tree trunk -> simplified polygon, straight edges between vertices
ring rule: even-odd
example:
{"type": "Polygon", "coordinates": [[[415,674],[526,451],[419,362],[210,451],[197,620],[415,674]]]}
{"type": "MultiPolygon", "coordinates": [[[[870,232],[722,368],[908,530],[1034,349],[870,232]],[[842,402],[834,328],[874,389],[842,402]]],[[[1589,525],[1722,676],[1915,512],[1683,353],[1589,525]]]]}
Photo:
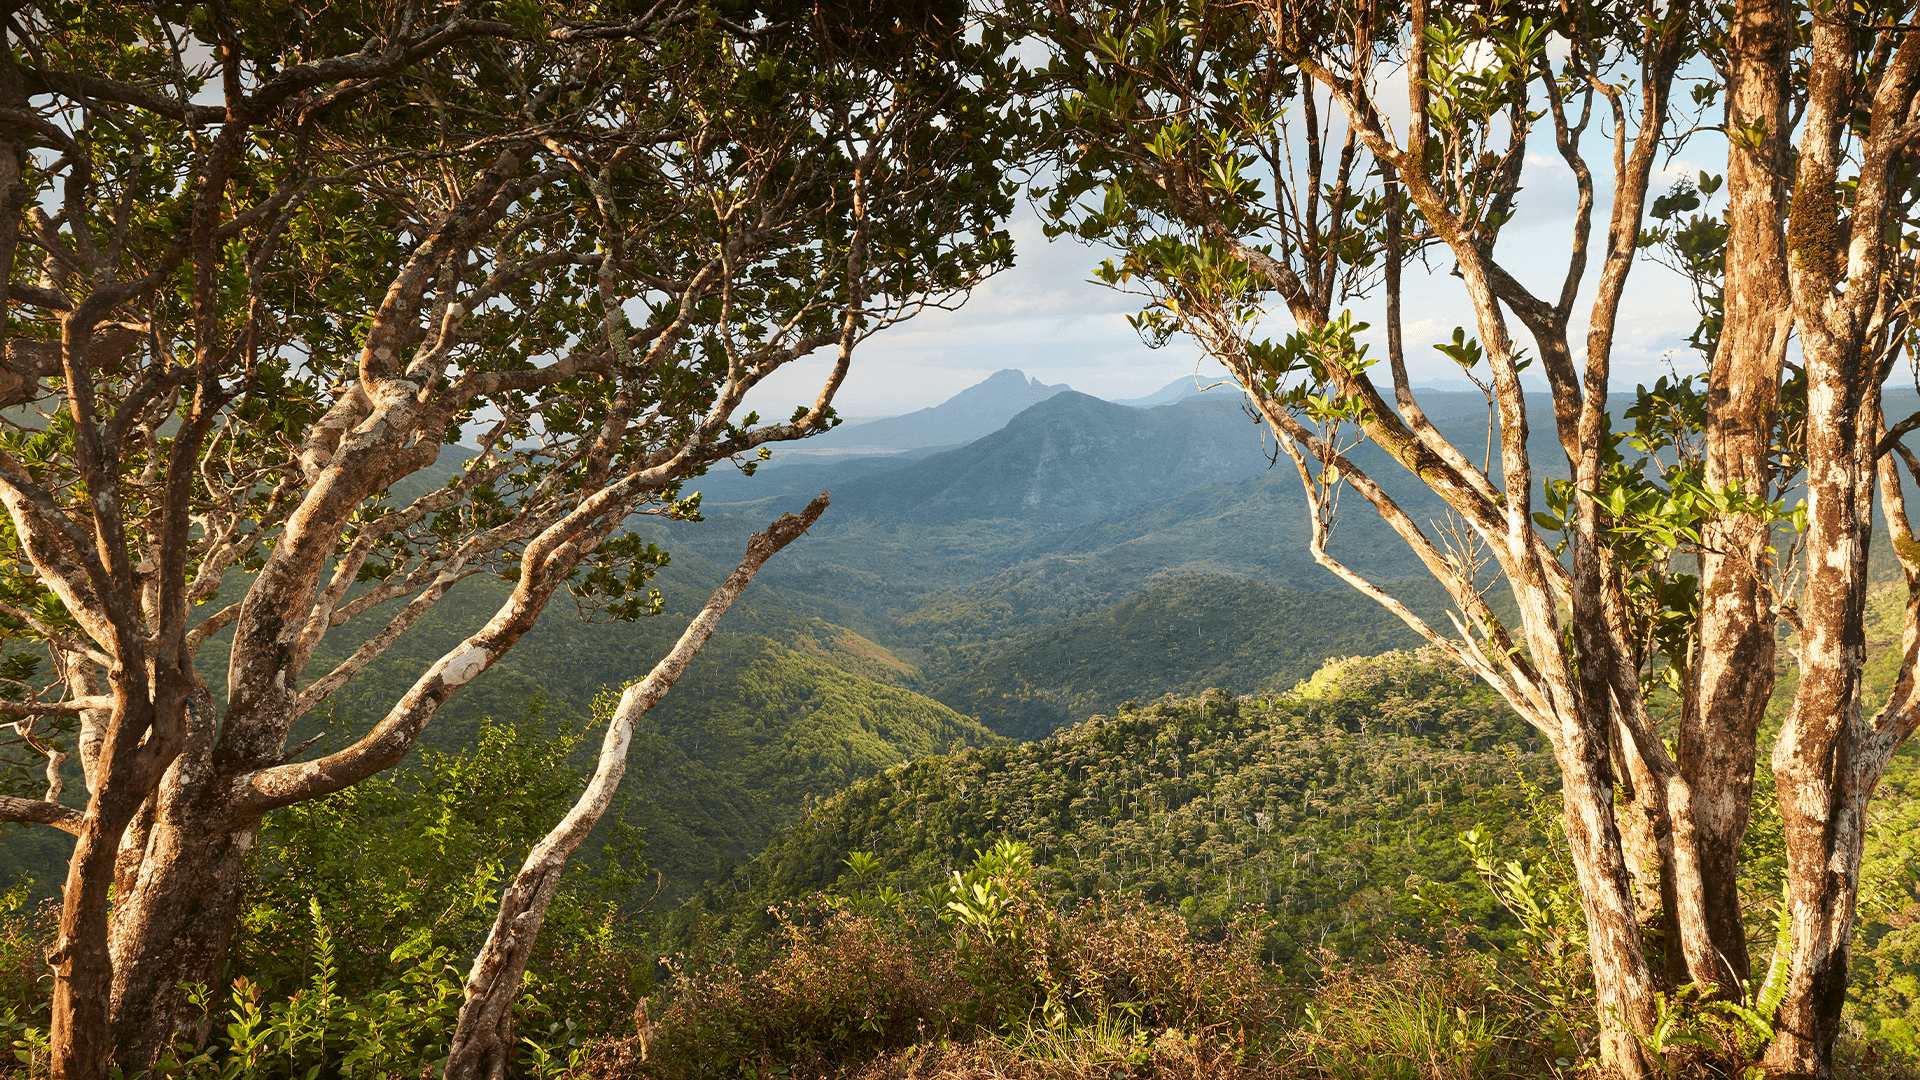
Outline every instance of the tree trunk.
{"type": "MultiPolygon", "coordinates": [[[[1732,139],[1728,153],[1728,225],[1722,332],[1710,365],[1704,478],[1711,489],[1738,484],[1750,495],[1765,494],[1770,483],[1775,413],[1791,321],[1782,229],[1785,201],[1782,161],[1789,126],[1787,65],[1794,23],[1789,5],[1778,0],[1741,0],[1733,17],[1727,116],[1729,127],[1765,132],[1756,145],[1732,139]]],[[[1706,927],[1719,965],[1690,975],[1736,997],[1751,974],[1738,889],[1738,858],[1749,823],[1757,731],[1774,683],[1775,617],[1768,589],[1773,573],[1770,523],[1740,516],[1711,520],[1703,526],[1696,687],[1684,706],[1677,738],[1678,764],[1691,796],[1691,813],[1697,836],[1706,927]]]]}
{"type": "Polygon", "coordinates": [[[1654,1075],[1656,1068],[1639,1040],[1655,1027],[1654,982],[1640,940],[1633,888],[1613,810],[1613,784],[1605,739],[1572,738],[1556,754],[1563,775],[1562,802],[1570,852],[1580,888],[1594,972],[1601,1038],[1600,1055],[1610,1074],[1628,1080],[1654,1075]]]}
{"type": "Polygon", "coordinates": [[[1880,393],[1894,354],[1877,344],[1889,305],[1883,289],[1912,286],[1895,278],[1887,228],[1897,228],[1905,197],[1900,174],[1911,137],[1899,125],[1920,86],[1920,39],[1906,33],[1863,87],[1858,59],[1865,16],[1842,6],[1813,20],[1804,125],[1787,229],[1787,267],[1809,387],[1806,426],[1807,572],[1800,641],[1801,685],[1772,755],[1787,853],[1791,941],[1789,977],[1765,1063],[1776,1076],[1827,1076],[1843,1007],[1868,798],[1893,753],[1911,730],[1911,717],[1885,715],[1872,722],[1862,715],[1867,567],[1882,418],[1880,393]],[[1843,168],[1858,160],[1847,215],[1840,210],[1843,168]],[[1854,124],[1864,107],[1871,119],[1865,139],[1854,124]]]}
{"type": "Polygon", "coordinates": [[[592,778],[570,811],[531,852],[503,895],[495,923],[474,961],[466,985],[466,993],[444,1072],[446,1080],[499,1080],[506,1075],[507,1053],[513,1044],[512,1007],[547,910],[571,856],[606,811],[624,774],[627,751],[636,722],[666,695],[691,660],[710,639],[721,618],[768,559],[806,531],[828,507],[827,494],[820,495],[800,515],[786,514],[751,539],[744,559],[715,592],[672,649],[645,678],[627,687],[611,717],[592,778]]]}
{"type": "MultiPolygon", "coordinates": [[[[1772,756],[1786,849],[1791,932],[1790,975],[1765,1063],[1774,1075],[1828,1076],[1842,1010],[1868,796],[1879,775],[1875,763],[1859,756],[1873,743],[1871,727],[1860,713],[1861,671],[1865,657],[1864,622],[1878,408],[1864,402],[1860,356],[1813,321],[1802,318],[1801,331],[1809,382],[1807,495],[1809,570],[1803,606],[1800,652],[1801,684],[1772,756]]],[[[1812,168],[1803,161],[1801,184],[1812,168]]]]}
{"type": "Polygon", "coordinates": [[[209,1030],[206,1020],[190,1003],[183,984],[198,983],[219,991],[230,939],[237,921],[247,854],[260,828],[259,818],[236,822],[230,810],[218,804],[218,785],[181,779],[178,766],[161,790],[161,802],[134,885],[116,904],[110,940],[115,962],[111,1004],[115,1059],[127,1070],[145,1067],[179,1037],[200,1046],[209,1030]]]}
{"type": "Polygon", "coordinates": [[[46,958],[54,977],[51,1020],[54,1031],[67,1033],[65,1038],[56,1038],[51,1045],[51,1071],[56,1079],[105,1077],[112,1047],[108,1005],[113,978],[113,965],[108,946],[109,900],[118,836],[133,812],[110,813],[111,802],[104,798],[95,798],[77,839],[63,893],[64,899],[56,943],[46,958]]]}
{"type": "MultiPolygon", "coordinates": [[[[116,960],[107,941],[111,924],[110,889],[115,877],[120,838],[146,801],[156,767],[165,764],[169,727],[152,722],[158,710],[151,699],[133,697],[123,685],[117,685],[115,716],[99,756],[108,766],[93,779],[94,790],[70,862],[56,944],[46,958],[54,974],[51,1022],[56,1036],[51,1046],[51,1070],[57,1080],[105,1077],[113,1046],[109,1004],[116,960]]],[[[169,695],[176,707],[184,708],[183,699],[169,695]]],[[[116,671],[115,683],[124,684],[124,674],[116,671]]]]}
{"type": "MultiPolygon", "coordinates": [[[[1781,779],[1781,813],[1787,841],[1791,930],[1790,976],[1765,1060],[1770,1075],[1778,1077],[1826,1077],[1832,1074],[1832,1055],[1845,1003],[1850,949],[1864,841],[1868,797],[1879,772],[1863,762],[1838,760],[1830,788],[1818,771],[1803,769],[1799,760],[1782,761],[1776,753],[1776,773],[1781,779]]],[[[1855,709],[1852,726],[1863,724],[1855,709]]]]}

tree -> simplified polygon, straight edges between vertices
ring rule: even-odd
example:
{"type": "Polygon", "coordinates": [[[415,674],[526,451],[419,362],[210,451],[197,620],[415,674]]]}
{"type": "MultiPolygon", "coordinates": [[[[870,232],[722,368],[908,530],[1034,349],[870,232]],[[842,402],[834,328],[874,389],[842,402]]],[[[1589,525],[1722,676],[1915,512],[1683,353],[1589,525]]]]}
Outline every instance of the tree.
{"type": "Polygon", "coordinates": [[[636,723],[669,691],[688,664],[712,636],[721,618],[769,558],[804,533],[828,507],[824,493],[799,514],[785,514],[764,532],[753,535],[741,564],[722,582],[673,647],[648,675],[625,688],[611,714],[592,777],[566,814],[531,850],[504,893],[492,928],[473,961],[466,984],[466,992],[444,1073],[446,1080],[506,1076],[507,1054],[514,1047],[512,1009],[538,934],[571,856],[606,812],[624,772],[627,753],[636,723]]]}
{"type": "Polygon", "coordinates": [[[1740,999],[1751,975],[1739,877],[1764,706],[1773,688],[1777,622],[1793,626],[1802,681],[1770,756],[1787,840],[1789,935],[1753,1005],[1771,1026],[1765,1065],[1779,1075],[1825,1075],[1839,1023],[1867,800],[1892,754],[1920,721],[1920,571],[1897,465],[1920,479],[1920,460],[1900,441],[1920,420],[1883,417],[1880,389],[1913,341],[1913,220],[1920,51],[1911,4],[1490,3],[1457,5],[1131,3],[1117,7],[1061,1],[1015,7],[1012,20],[1050,41],[1051,123],[1061,171],[1048,206],[1057,227],[1117,250],[1099,276],[1147,298],[1136,325],[1160,344],[1182,333],[1228,367],[1298,473],[1313,513],[1315,559],[1479,675],[1550,741],[1560,767],[1565,824],[1592,945],[1606,1068],[1623,1077],[1654,1072],[1658,996],[1690,983],[1740,999]],[[1438,257],[1461,279],[1474,322],[1437,347],[1484,388],[1490,413],[1485,447],[1457,445],[1427,416],[1409,379],[1401,307],[1406,263],[1438,257]],[[1694,336],[1707,374],[1643,387],[1623,414],[1610,411],[1614,341],[1628,278],[1644,248],[1694,279],[1703,316],[1694,336]],[[1454,601],[1453,626],[1433,626],[1339,560],[1329,543],[1339,492],[1351,491],[1383,517],[1454,601]],[[1910,596],[1899,686],[1877,715],[1862,713],[1863,611],[1876,491],[1910,596]],[[1522,182],[1549,148],[1570,176],[1572,229],[1564,273],[1543,294],[1514,274],[1501,238],[1523,203],[1522,182]],[[1419,521],[1348,453],[1357,438],[1373,442],[1447,504],[1446,520],[1419,521]],[[1653,195],[1656,163],[1699,127],[1726,137],[1727,171],[1653,195]],[[1385,319],[1386,372],[1374,366],[1349,303],[1376,296],[1385,319]],[[1520,371],[1537,362],[1551,413],[1530,413],[1520,371]],[[1725,184],[1725,214],[1686,216],[1725,184]],[[1264,322],[1283,307],[1294,332],[1276,342],[1264,322]],[[1518,625],[1497,616],[1491,589],[1509,592],[1518,625]],[[1528,426],[1544,418],[1550,438],[1530,447],[1528,426]]]}
{"type": "Polygon", "coordinates": [[[0,500],[7,507],[4,633],[43,647],[48,675],[18,680],[4,709],[54,753],[77,750],[87,795],[84,812],[47,797],[0,799],[0,820],[47,823],[76,835],[52,965],[55,1075],[104,1077],[110,1062],[135,1072],[197,1022],[179,986],[217,981],[247,850],[267,811],[343,789],[400,761],[447,699],[502,657],[564,587],[593,614],[633,619],[657,607],[646,580],[667,556],[623,528],[634,513],[696,516],[682,481],[833,425],[832,401],[859,343],[930,304],[951,303],[1009,259],[997,46],[962,36],[950,5],[831,3],[772,7],[673,0],[652,6],[65,3],[24,8],[0,19],[0,259],[7,267],[0,500]],[[303,760],[294,726],[469,577],[489,572],[514,583],[508,599],[340,750],[303,760]],[[819,352],[832,358],[816,398],[779,424],[743,410],[747,394],[786,364],[819,352]],[[311,665],[328,632],[375,609],[392,614],[329,671],[311,665]],[[224,665],[224,694],[205,674],[224,665]]]}

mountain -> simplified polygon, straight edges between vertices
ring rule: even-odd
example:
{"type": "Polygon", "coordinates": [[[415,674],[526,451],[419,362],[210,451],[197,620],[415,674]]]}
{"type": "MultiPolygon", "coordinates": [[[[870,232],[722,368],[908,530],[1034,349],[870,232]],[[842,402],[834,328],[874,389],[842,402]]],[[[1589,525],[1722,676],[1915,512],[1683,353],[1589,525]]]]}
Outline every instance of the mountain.
{"type": "Polygon", "coordinates": [[[815,457],[829,453],[889,453],[923,448],[964,444],[994,432],[1024,410],[1070,388],[1064,384],[1050,386],[1013,369],[1004,369],[936,406],[900,416],[843,425],[797,447],[777,449],[776,454],[791,460],[802,455],[815,457]]]}
{"type": "Polygon", "coordinates": [[[1122,510],[1174,497],[1197,486],[1251,475],[1266,467],[1257,432],[1232,401],[1190,400],[1149,410],[1135,409],[1066,390],[1018,414],[1000,430],[960,448],[936,454],[893,470],[857,476],[834,491],[839,521],[856,517],[883,523],[942,526],[980,519],[1015,520],[1050,528],[1085,523],[1122,510]]]}
{"type": "MultiPolygon", "coordinates": [[[[963,447],[881,470],[866,462],[837,473],[824,467],[801,489],[747,502],[704,501],[707,522],[692,525],[650,520],[639,527],[672,551],[700,552],[717,567],[736,559],[748,533],[826,489],[833,505],[806,538],[768,565],[759,580],[825,605],[820,615],[898,648],[918,649],[926,639],[898,622],[928,605],[975,612],[961,637],[973,643],[1024,632],[1047,620],[1086,615],[1130,597],[1157,576],[1226,573],[1287,589],[1345,588],[1311,558],[1305,499],[1292,469],[1271,468],[1259,430],[1230,398],[1204,395],[1146,411],[1066,392],[1023,413],[1001,431],[963,447]]],[[[1418,577],[1423,570],[1387,526],[1365,506],[1355,506],[1337,518],[1330,548],[1350,566],[1383,582],[1418,577]]],[[[1362,446],[1354,453],[1418,521],[1443,516],[1440,501],[1377,450],[1362,446]]],[[[740,480],[739,485],[779,482],[777,473],[740,480]]]]}
{"type": "MultiPolygon", "coordinates": [[[[1139,397],[1123,399],[1111,399],[1113,403],[1138,408],[1151,408],[1173,403],[1202,392],[1203,388],[1199,383],[1196,376],[1188,375],[1176,379],[1153,393],[1139,397]]],[[[1235,396],[1235,391],[1231,386],[1220,388],[1224,396],[1235,396]]]]}

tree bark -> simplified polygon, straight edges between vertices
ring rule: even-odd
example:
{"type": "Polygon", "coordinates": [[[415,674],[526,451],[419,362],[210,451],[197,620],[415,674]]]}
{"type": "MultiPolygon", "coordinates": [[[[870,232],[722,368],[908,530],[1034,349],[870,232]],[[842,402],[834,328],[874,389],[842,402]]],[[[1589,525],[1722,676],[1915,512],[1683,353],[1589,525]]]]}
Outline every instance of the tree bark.
{"type": "Polygon", "coordinates": [[[1575,736],[1555,751],[1562,773],[1563,816],[1587,925],[1599,1016],[1601,1061],[1622,1080],[1636,1080],[1657,1074],[1657,1067],[1640,1042],[1641,1037],[1655,1028],[1653,975],[1641,944],[1639,921],[1632,894],[1633,887],[1613,813],[1614,788],[1606,739],[1575,736]]]}
{"type": "Polygon", "coordinates": [[[1800,646],[1801,684],[1772,756],[1787,854],[1792,965],[1765,1065],[1779,1076],[1827,1076],[1844,1002],[1868,798],[1892,755],[1911,730],[1911,718],[1888,710],[1872,721],[1862,715],[1867,563],[1882,422],[1880,392],[1893,353],[1874,351],[1874,335],[1887,317],[1882,291],[1890,286],[1887,223],[1905,197],[1894,186],[1914,134],[1908,120],[1920,75],[1920,35],[1902,34],[1874,81],[1859,80],[1860,12],[1838,7],[1822,11],[1812,27],[1806,114],[1789,217],[1786,263],[1807,375],[1806,465],[1808,569],[1800,646]],[[1838,195],[1843,166],[1858,159],[1859,171],[1844,219],[1838,195]],[[1871,119],[1863,139],[1851,127],[1863,105],[1871,119]]]}
{"type": "Polygon", "coordinates": [[[533,849],[503,894],[495,924],[474,961],[466,985],[466,993],[444,1072],[446,1080],[498,1080],[506,1075],[507,1055],[513,1044],[511,1009],[548,907],[571,856],[606,811],[624,774],[627,751],[635,724],[668,693],[691,660],[711,638],[721,618],[769,558],[804,533],[828,507],[828,496],[822,493],[798,515],[786,514],[750,539],[744,559],[714,593],[671,650],[645,678],[627,687],[610,719],[592,778],[569,812],[533,849]]]}
{"type": "Polygon", "coordinates": [[[1765,1063],[1773,1075],[1828,1076],[1842,1011],[1865,822],[1866,801],[1879,770],[1858,756],[1870,741],[1860,709],[1861,671],[1865,656],[1866,559],[1872,514],[1861,493],[1871,494],[1872,462],[1861,460],[1863,440],[1870,456],[1873,438],[1859,439],[1853,428],[1861,388],[1815,334],[1805,334],[1810,400],[1828,404],[1808,414],[1808,549],[1813,553],[1803,609],[1802,681],[1772,756],[1786,849],[1791,936],[1790,975],[1765,1063]]]}
{"type": "Polygon", "coordinates": [[[108,944],[109,916],[108,902],[119,835],[138,807],[138,798],[121,792],[119,783],[94,797],[76,842],[64,888],[62,911],[55,945],[46,957],[54,977],[51,1020],[54,1030],[67,1033],[67,1038],[52,1042],[50,1066],[55,1078],[105,1076],[113,1047],[109,1002],[114,970],[108,944]]]}
{"type": "Polygon", "coordinates": [[[110,940],[115,962],[110,1002],[115,1060],[147,1063],[182,1037],[197,1048],[208,1034],[207,1018],[192,1006],[184,987],[191,982],[218,989],[239,910],[247,854],[262,824],[259,815],[236,815],[202,754],[183,754],[161,785],[156,815],[143,843],[130,887],[117,896],[110,940]]]}
{"type": "MultiPolygon", "coordinates": [[[[1784,155],[1789,125],[1787,67],[1794,25],[1790,5],[1779,0],[1741,0],[1732,15],[1727,127],[1754,133],[1749,140],[1731,139],[1728,154],[1728,232],[1721,336],[1709,366],[1705,478],[1710,489],[1739,485],[1750,495],[1766,494],[1773,479],[1771,461],[1778,396],[1791,319],[1782,227],[1785,207],[1784,155]]],[[[1749,823],[1757,730],[1773,688],[1776,620],[1772,595],[1771,524],[1742,514],[1703,524],[1695,689],[1683,706],[1677,742],[1679,768],[1688,785],[1701,862],[1701,890],[1707,930],[1719,965],[1692,975],[1737,998],[1751,973],[1738,890],[1738,859],[1749,823]]]]}

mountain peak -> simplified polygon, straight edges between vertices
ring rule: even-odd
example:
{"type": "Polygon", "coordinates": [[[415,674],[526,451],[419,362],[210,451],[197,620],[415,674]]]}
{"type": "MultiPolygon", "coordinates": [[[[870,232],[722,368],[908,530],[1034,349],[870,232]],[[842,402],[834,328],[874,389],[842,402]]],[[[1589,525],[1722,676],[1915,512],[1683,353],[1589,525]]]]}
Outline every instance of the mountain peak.
{"type": "Polygon", "coordinates": [[[962,391],[942,404],[910,415],[920,415],[949,407],[964,402],[986,398],[1018,399],[1025,402],[1022,409],[1071,388],[1067,384],[1048,385],[1035,378],[1030,378],[1020,369],[1001,369],[979,383],[962,391]]]}
{"type": "Polygon", "coordinates": [[[1135,398],[1112,399],[1113,403],[1143,409],[1156,407],[1177,402],[1200,393],[1204,389],[1194,375],[1183,375],[1153,393],[1135,398]]]}
{"type": "MultiPolygon", "coordinates": [[[[1030,381],[1023,371],[1016,369],[1002,369],[995,372],[973,389],[992,384],[1003,384],[1016,383],[1024,387],[1030,381]]],[[[1038,379],[1032,379],[1032,383],[1038,383],[1038,379]]]]}
{"type": "Polygon", "coordinates": [[[1222,398],[1218,408],[1179,406],[1140,410],[1068,390],[1028,408],[992,434],[957,449],[937,453],[900,468],[855,479],[835,489],[836,513],[851,518],[925,525],[953,525],[975,520],[1009,520],[1049,528],[1080,525],[1121,509],[1173,499],[1195,487],[1258,474],[1268,462],[1233,401],[1222,398]]]}
{"type": "Polygon", "coordinates": [[[1071,388],[1065,384],[1047,385],[1017,369],[1002,369],[936,406],[900,416],[846,425],[823,436],[808,440],[808,453],[892,452],[968,443],[997,431],[1020,412],[1071,388]]]}

